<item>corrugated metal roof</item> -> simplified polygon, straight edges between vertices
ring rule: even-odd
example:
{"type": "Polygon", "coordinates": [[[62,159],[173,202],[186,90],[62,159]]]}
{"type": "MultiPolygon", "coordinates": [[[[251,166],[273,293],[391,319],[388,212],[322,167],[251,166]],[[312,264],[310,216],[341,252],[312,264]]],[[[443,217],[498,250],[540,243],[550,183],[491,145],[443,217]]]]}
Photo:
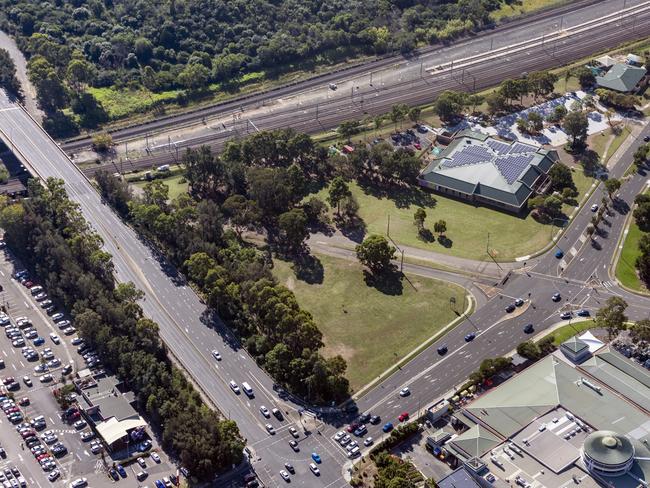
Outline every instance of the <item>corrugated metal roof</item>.
{"type": "Polygon", "coordinates": [[[610,68],[603,76],[597,76],[596,81],[599,87],[607,88],[615,91],[624,92],[628,92],[632,91],[646,74],[645,68],[633,66],[623,63],[617,63],[610,68]]]}

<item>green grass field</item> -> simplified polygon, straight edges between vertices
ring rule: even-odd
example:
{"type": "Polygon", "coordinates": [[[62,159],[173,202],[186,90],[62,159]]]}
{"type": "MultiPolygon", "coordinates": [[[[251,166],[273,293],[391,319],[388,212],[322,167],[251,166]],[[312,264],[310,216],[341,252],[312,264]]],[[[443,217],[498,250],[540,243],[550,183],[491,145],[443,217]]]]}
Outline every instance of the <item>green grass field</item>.
{"type": "Polygon", "coordinates": [[[88,90],[103,106],[112,120],[123,118],[136,113],[146,112],[151,109],[153,105],[162,101],[174,99],[181,90],[175,90],[158,93],[154,93],[144,88],[136,90],[119,90],[113,87],[95,88],[90,87],[88,90]]]}
{"type": "Polygon", "coordinates": [[[355,262],[318,255],[323,267],[323,281],[317,285],[298,280],[289,263],[275,260],[274,274],[282,284],[293,290],[301,306],[313,314],[317,325],[324,335],[325,355],[341,354],[348,363],[347,375],[355,391],[379,375],[450,322],[457,317],[449,305],[449,297],[454,296],[459,306],[463,301],[464,289],[455,285],[416,276],[408,276],[408,280],[402,280],[401,294],[386,294],[365,283],[362,266],[355,262]]]}
{"type": "MultiPolygon", "coordinates": [[[[551,240],[551,227],[537,222],[531,217],[522,218],[484,207],[476,207],[470,204],[415,189],[411,195],[374,196],[366,192],[356,184],[351,183],[350,188],[360,205],[359,214],[365,223],[367,235],[376,233],[386,235],[388,219],[390,214],[390,234],[393,240],[400,244],[472,259],[487,259],[486,250],[489,232],[490,248],[497,260],[508,261],[520,256],[525,256],[541,249],[551,240]],[[418,206],[422,206],[427,213],[426,226],[433,231],[433,223],[443,218],[447,224],[447,236],[451,242],[451,247],[445,247],[437,242],[427,243],[418,238],[417,230],[413,223],[413,215],[418,206]],[[436,204],[427,203],[434,199],[436,204]]],[[[575,171],[573,177],[581,197],[589,189],[593,180],[584,176],[581,171],[575,171]]],[[[327,195],[327,188],[318,193],[319,198],[325,199],[327,195]]],[[[566,206],[565,213],[569,214],[573,207],[566,206]]]]}
{"type": "Polygon", "coordinates": [[[611,157],[618,149],[626,138],[629,136],[629,132],[625,130],[615,133],[610,129],[608,129],[591,137],[590,148],[600,155],[602,163],[606,164],[611,157]]]}
{"type": "Polygon", "coordinates": [[[639,253],[638,244],[641,237],[644,233],[639,228],[633,220],[629,226],[629,230],[624,240],[622,249],[619,258],[617,262],[615,271],[617,279],[626,287],[639,291],[645,290],[644,286],[639,279],[636,272],[635,263],[639,253]]]}
{"type": "MultiPolygon", "coordinates": [[[[172,199],[176,198],[179,195],[187,192],[188,188],[188,183],[185,181],[180,181],[185,178],[181,175],[177,175],[167,178],[160,180],[169,187],[169,198],[172,199]]],[[[132,183],[132,184],[140,188],[144,188],[144,186],[149,182],[145,181],[139,181],[132,183]]]]}
{"type": "Polygon", "coordinates": [[[567,0],[523,0],[523,2],[519,2],[501,3],[501,8],[489,14],[491,18],[496,21],[506,18],[515,17],[522,15],[531,13],[539,10],[556,6],[567,3],[567,0]]]}
{"type": "Polygon", "coordinates": [[[548,335],[553,335],[554,339],[554,345],[558,347],[564,342],[575,335],[584,332],[584,331],[595,327],[595,323],[594,320],[586,320],[584,321],[576,322],[560,327],[548,335]]]}

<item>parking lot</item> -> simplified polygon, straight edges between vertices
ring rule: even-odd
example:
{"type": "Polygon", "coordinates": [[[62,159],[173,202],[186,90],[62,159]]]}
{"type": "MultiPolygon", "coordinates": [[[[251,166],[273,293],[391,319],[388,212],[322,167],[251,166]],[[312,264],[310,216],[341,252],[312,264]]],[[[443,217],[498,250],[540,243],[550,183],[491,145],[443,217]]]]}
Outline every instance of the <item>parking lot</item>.
{"type": "MultiPolygon", "coordinates": [[[[176,479],[177,470],[155,443],[137,461],[133,445],[130,454],[130,462],[122,467],[111,455],[73,406],[66,417],[53,393],[71,381],[76,372],[89,368],[95,377],[106,375],[100,360],[90,351],[84,350],[71,319],[62,313],[47,296],[47,290],[40,289],[36,278],[18,274],[23,268],[3,246],[0,252],[0,329],[0,406],[3,411],[0,415],[0,484],[5,488],[62,486],[98,486],[118,483],[123,486],[145,486],[170,487],[176,479]]],[[[126,457],[123,451],[119,456],[126,457]]]]}

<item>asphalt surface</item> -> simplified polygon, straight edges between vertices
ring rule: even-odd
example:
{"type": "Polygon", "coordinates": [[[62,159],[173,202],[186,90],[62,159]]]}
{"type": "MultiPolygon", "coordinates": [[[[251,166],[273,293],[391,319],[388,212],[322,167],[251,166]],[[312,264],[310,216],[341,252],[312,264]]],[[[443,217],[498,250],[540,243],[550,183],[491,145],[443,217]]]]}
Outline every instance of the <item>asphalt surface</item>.
{"type": "MultiPolygon", "coordinates": [[[[519,77],[522,73],[560,66],[629,41],[650,36],[650,12],[647,2],[627,2],[625,14],[616,14],[624,6],[613,0],[582,8],[577,7],[568,12],[482,36],[396,63],[377,72],[367,70],[362,73],[337,79],[338,90],[329,90],[326,83],[305,91],[298,85],[282,96],[271,93],[261,100],[243,102],[234,108],[230,104],[213,108],[209,120],[195,136],[170,139],[172,145],[167,145],[167,135],[158,136],[155,150],[146,152],[142,140],[140,152],[132,142],[128,161],[123,163],[109,161],[86,169],[87,174],[91,175],[100,168],[115,171],[136,170],[176,162],[185,148],[206,144],[219,151],[227,140],[259,130],[267,130],[290,127],[302,132],[313,133],[335,128],[343,121],[387,113],[396,102],[417,105],[428,103],[444,90],[477,90],[493,86],[506,78],[519,77]],[[517,50],[506,47],[525,43],[517,50]]],[[[146,125],[124,132],[124,140],[151,134],[146,125]]],[[[71,143],[63,146],[66,151],[73,152],[89,145],[87,141],[71,143]]],[[[122,140],[118,131],[115,135],[117,143],[122,140]]]]}
{"type": "MultiPolygon", "coordinates": [[[[298,470],[293,482],[300,486],[345,486],[340,467],[347,462],[344,450],[330,438],[346,423],[344,417],[326,418],[326,423],[297,413],[295,405],[281,401],[272,391],[272,380],[261,370],[217,320],[205,316],[205,307],[168,264],[142,241],[104,205],[90,184],[52,140],[20,109],[4,99],[0,102],[0,133],[14,151],[42,177],[52,176],[63,178],[71,198],[79,203],[86,218],[103,238],[107,249],[113,255],[118,279],[132,281],[146,293],[142,304],[146,314],[159,323],[161,335],[176,359],[181,363],[208,398],[227,416],[236,420],[252,451],[252,465],[267,486],[284,484],[277,474],[286,462],[291,462],[298,470]],[[255,389],[255,398],[250,399],[243,394],[235,395],[227,385],[231,379],[240,384],[245,380],[255,389]],[[277,405],[285,414],[284,422],[264,419],[258,410],[261,405],[271,408],[277,405]],[[322,457],[321,476],[317,478],[307,471],[311,452],[317,452],[322,457]],[[300,431],[300,452],[295,452],[288,446],[290,424],[300,431]],[[277,433],[269,436],[263,427],[266,422],[273,424],[277,433]],[[224,359],[216,362],[209,352],[218,349],[224,359]]],[[[357,401],[360,410],[382,416],[382,424],[389,421],[398,424],[397,417],[401,412],[416,412],[460,383],[477,368],[483,358],[505,354],[527,337],[522,328],[527,323],[533,323],[536,333],[558,322],[560,310],[584,308],[595,311],[603,300],[615,294],[623,294],[630,303],[629,316],[634,319],[647,317],[650,309],[646,299],[623,293],[618,289],[587,281],[592,273],[585,264],[562,270],[552,251],[509,275],[507,282],[467,320],[357,401]],[[503,308],[519,296],[528,301],[514,313],[508,315],[503,308]],[[448,346],[448,353],[441,357],[435,350],[442,342],[448,346]],[[398,391],[405,386],[410,387],[410,396],[401,398],[398,391]],[[552,302],[550,297],[556,292],[563,294],[561,303],[552,302]],[[478,334],[472,342],[465,342],[464,337],[469,331],[478,334]]],[[[611,229],[608,237],[598,237],[601,246],[581,245],[580,238],[590,218],[589,205],[600,202],[601,196],[597,189],[562,237],[563,249],[580,249],[573,261],[598,264],[594,269],[603,278],[608,277],[598,267],[609,263],[623,225],[624,213],[612,210],[611,229]]],[[[646,177],[640,173],[627,180],[617,198],[630,206],[634,196],[644,185],[646,177]]],[[[639,141],[635,141],[612,172],[612,176],[622,175],[639,141]]],[[[380,426],[370,426],[368,434],[376,439],[381,437],[380,426]]],[[[638,138],[650,133],[647,127],[638,138]]]]}
{"type": "MultiPolygon", "coordinates": [[[[267,486],[284,485],[278,474],[285,462],[291,462],[297,469],[292,483],[302,486],[347,486],[341,475],[341,467],[346,461],[345,451],[330,438],[345,423],[343,418],[326,418],[326,423],[298,413],[295,405],[281,401],[272,390],[272,380],[261,370],[217,319],[206,315],[206,308],[171,266],[128,227],[104,204],[89,182],[57,146],[23,110],[0,96],[0,135],[21,160],[39,176],[63,178],[70,197],[79,204],[84,216],[103,239],[107,250],[113,255],[117,277],[121,281],[132,281],[145,292],[143,311],[159,323],[161,336],[173,354],[205,395],[223,414],[236,420],[252,451],[253,467],[267,486]],[[255,398],[234,394],[227,385],[230,380],[250,383],[255,391],[255,398]],[[271,408],[277,406],[285,413],[285,421],[264,419],[258,410],[261,405],[271,408]],[[316,477],[307,471],[311,451],[322,456],[321,477],[316,477]],[[300,452],[294,452],[288,445],[290,423],[300,430],[300,452]],[[268,421],[276,427],[276,435],[268,435],[263,427],[268,421]],[[219,363],[210,355],[214,348],[224,357],[219,363]]],[[[590,218],[588,206],[601,200],[597,190],[582,212],[572,221],[561,246],[579,250],[563,271],[551,252],[529,263],[528,268],[511,274],[496,296],[484,302],[474,315],[449,333],[443,340],[449,351],[444,357],[437,354],[436,343],[357,401],[359,408],[382,417],[382,424],[388,421],[398,424],[397,417],[401,412],[413,413],[462,382],[480,363],[481,359],[507,353],[526,337],[522,329],[524,324],[533,323],[537,333],[557,322],[560,310],[584,308],[594,311],[609,295],[622,294],[630,303],[629,315],[634,319],[647,317],[649,308],[646,299],[620,291],[610,281],[606,267],[615,249],[624,219],[624,212],[614,210],[609,218],[611,225],[608,235],[598,237],[599,246],[585,245],[579,240],[590,218]],[[518,296],[528,301],[513,314],[506,314],[503,308],[518,296]],[[559,303],[552,302],[550,296],[559,291],[564,299],[559,303]],[[400,397],[398,391],[409,385],[411,396],[400,397]],[[472,331],[478,334],[472,342],[465,342],[464,336],[472,331]]],[[[646,180],[645,175],[634,175],[621,189],[619,199],[629,205],[646,180]]],[[[617,43],[622,29],[603,28],[590,41],[592,47],[603,40],[617,43]]],[[[637,142],[612,171],[612,175],[623,174],[637,142]]],[[[582,44],[567,46],[558,41],[556,53],[571,51],[571,56],[578,57],[582,44]]],[[[650,14],[638,14],[635,26],[647,33],[650,14]]],[[[380,427],[370,426],[369,435],[380,439],[380,427]]],[[[491,69],[503,77],[500,65],[494,60],[491,69]]],[[[297,128],[303,130],[303,122],[294,115],[297,128]]],[[[341,112],[328,115],[332,120],[346,114],[341,112]]],[[[507,65],[519,63],[514,53],[507,65]]],[[[400,101],[409,102],[403,87],[400,101]]]]}

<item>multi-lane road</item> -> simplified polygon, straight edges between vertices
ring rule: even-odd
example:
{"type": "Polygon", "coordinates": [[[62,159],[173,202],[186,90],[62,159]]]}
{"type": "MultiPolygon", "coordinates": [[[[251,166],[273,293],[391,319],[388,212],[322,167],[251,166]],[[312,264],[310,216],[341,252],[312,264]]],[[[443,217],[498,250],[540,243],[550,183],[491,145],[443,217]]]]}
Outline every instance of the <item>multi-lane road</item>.
{"type": "MultiPolygon", "coordinates": [[[[54,177],[64,179],[69,196],[79,204],[85,217],[102,238],[115,263],[117,280],[133,282],[146,293],[142,305],[146,314],[160,324],[160,334],[172,353],[204,394],[223,414],[236,420],[253,453],[253,467],[267,486],[283,485],[278,474],[285,462],[292,462],[298,471],[293,482],[301,486],[345,486],[341,468],[346,462],[344,451],[330,438],[345,420],[340,417],[326,417],[324,422],[311,420],[303,425],[311,431],[310,435],[300,434],[300,452],[294,452],[288,445],[290,423],[302,429],[305,416],[299,416],[294,404],[280,401],[272,389],[273,382],[255,363],[217,319],[208,315],[205,306],[170,265],[143,241],[104,204],[89,182],[60,149],[25,112],[2,95],[0,99],[0,136],[21,161],[41,178],[54,177]],[[286,414],[283,423],[273,419],[277,434],[270,437],[263,428],[266,421],[259,412],[260,405],[280,407],[286,414]],[[227,385],[230,380],[250,383],[255,391],[255,398],[234,394],[227,385]],[[320,478],[315,478],[307,469],[310,453],[316,451],[323,459],[320,478]],[[216,348],[224,358],[216,362],[210,354],[216,348]]],[[[443,338],[450,351],[444,356],[437,355],[436,343],[357,401],[360,411],[369,411],[395,423],[397,415],[403,411],[415,412],[463,381],[483,358],[505,354],[526,337],[521,326],[532,322],[538,332],[558,321],[559,311],[570,308],[587,308],[593,311],[609,296],[622,293],[631,304],[629,312],[632,318],[647,317],[650,309],[645,299],[602,284],[610,281],[607,266],[615,250],[625,217],[624,212],[613,210],[609,217],[608,236],[598,237],[599,247],[580,239],[590,219],[588,207],[602,198],[598,188],[564,234],[561,245],[573,259],[562,266],[551,252],[528,262],[526,268],[517,270],[490,300],[482,299],[475,314],[443,338]],[[503,307],[517,296],[529,300],[516,318],[506,314],[503,307]],[[479,329],[475,341],[466,343],[463,338],[467,333],[479,329]],[[409,386],[412,394],[404,399],[397,394],[403,386],[409,386]],[[557,290],[564,298],[559,304],[549,299],[557,290]]],[[[559,39],[554,47],[555,62],[579,56],[583,45],[602,46],[621,41],[620,32],[625,39],[649,32],[650,14],[639,10],[634,27],[627,30],[614,22],[604,24],[584,38],[576,33],[568,44],[559,39]]],[[[534,46],[529,52],[516,53],[481,64],[486,82],[493,83],[515,65],[537,57],[534,46]]],[[[413,94],[434,93],[426,82],[417,80],[403,86],[390,97],[374,105],[383,109],[396,101],[414,102],[413,94]]],[[[293,125],[302,130],[315,118],[307,110],[296,117],[295,110],[268,118],[275,124],[293,125]]],[[[644,176],[636,175],[625,182],[618,198],[629,205],[645,183],[644,176]]],[[[349,104],[332,99],[324,115],[331,124],[346,117],[349,104]]],[[[612,172],[614,176],[623,174],[638,141],[629,148],[612,172]]],[[[379,427],[370,427],[370,435],[379,438],[379,427]]],[[[451,73],[445,73],[438,81],[453,80],[451,73]]],[[[440,53],[441,62],[451,54],[440,53]]],[[[615,2],[602,2],[607,7],[615,2]]]]}

